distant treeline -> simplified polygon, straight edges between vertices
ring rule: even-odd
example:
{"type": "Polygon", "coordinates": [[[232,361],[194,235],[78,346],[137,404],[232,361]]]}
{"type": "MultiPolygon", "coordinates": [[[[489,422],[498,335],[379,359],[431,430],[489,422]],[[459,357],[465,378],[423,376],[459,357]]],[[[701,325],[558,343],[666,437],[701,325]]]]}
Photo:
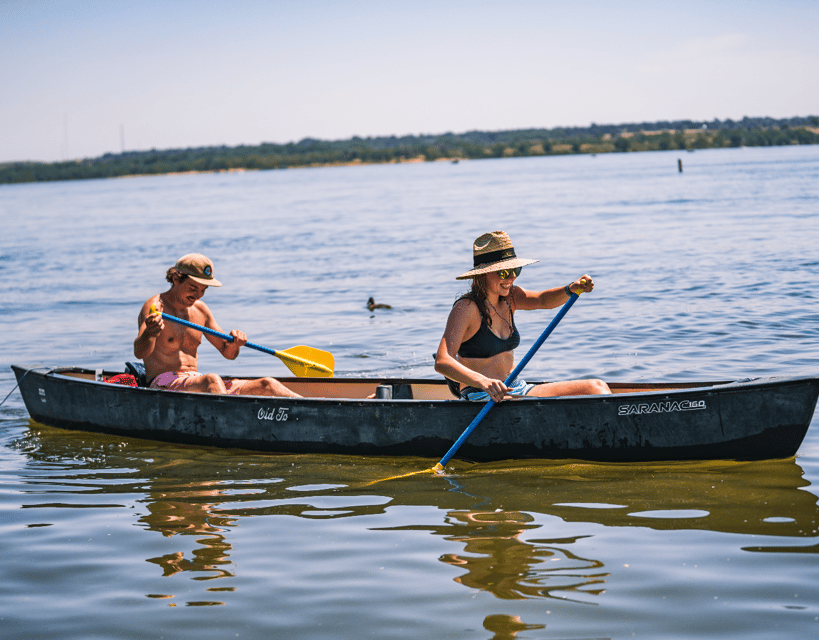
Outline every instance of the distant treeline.
{"type": "Polygon", "coordinates": [[[532,129],[490,132],[474,131],[458,134],[354,138],[338,141],[326,141],[308,138],[288,144],[265,143],[255,146],[226,146],[110,153],[97,158],[55,163],[19,162],[0,164],[0,184],[208,171],[255,170],[334,165],[493,158],[593,153],[681,150],[750,146],[777,146],[799,144],[819,144],[819,115],[782,119],[745,117],[741,120],[683,121],[626,124],[546,129],[532,129]]]}

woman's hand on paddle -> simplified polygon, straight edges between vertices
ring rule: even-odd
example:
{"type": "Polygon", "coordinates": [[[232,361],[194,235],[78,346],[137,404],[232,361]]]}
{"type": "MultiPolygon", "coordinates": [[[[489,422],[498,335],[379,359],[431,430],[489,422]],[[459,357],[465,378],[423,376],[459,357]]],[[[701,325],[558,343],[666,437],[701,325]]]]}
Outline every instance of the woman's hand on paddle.
{"type": "Polygon", "coordinates": [[[500,380],[488,378],[485,378],[486,384],[481,384],[481,389],[489,394],[490,398],[497,403],[501,402],[506,395],[508,389],[504,382],[500,380]]]}
{"type": "Polygon", "coordinates": [[[575,294],[587,293],[592,291],[594,287],[594,283],[592,279],[589,275],[585,274],[583,276],[569,285],[570,291],[575,294]]]}

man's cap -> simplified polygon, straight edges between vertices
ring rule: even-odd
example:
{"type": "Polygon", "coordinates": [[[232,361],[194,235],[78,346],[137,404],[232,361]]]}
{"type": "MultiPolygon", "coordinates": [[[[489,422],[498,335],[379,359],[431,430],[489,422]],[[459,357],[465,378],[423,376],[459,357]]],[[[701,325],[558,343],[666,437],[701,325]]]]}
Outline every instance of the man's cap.
{"type": "Polygon", "coordinates": [[[176,262],[175,269],[180,273],[188,276],[193,280],[203,285],[219,287],[222,283],[213,277],[214,270],[212,261],[203,255],[196,253],[192,253],[182,257],[176,262]]]}

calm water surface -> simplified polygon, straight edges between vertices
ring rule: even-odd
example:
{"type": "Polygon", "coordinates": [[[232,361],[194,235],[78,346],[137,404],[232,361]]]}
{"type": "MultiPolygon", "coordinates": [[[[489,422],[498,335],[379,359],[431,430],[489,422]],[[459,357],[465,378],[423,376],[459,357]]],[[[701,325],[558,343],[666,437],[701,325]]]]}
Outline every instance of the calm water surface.
{"type": "MultiPolygon", "coordinates": [[[[178,446],[49,428],[30,421],[17,391],[0,406],[0,628],[3,638],[618,638],[808,638],[819,634],[819,433],[814,423],[796,458],[756,463],[719,462],[633,465],[514,461],[476,465],[457,460],[449,477],[418,475],[368,486],[369,481],[432,466],[434,459],[267,455],[178,446]]],[[[9,364],[22,362],[121,369],[130,356],[139,304],[165,287],[164,272],[181,254],[199,250],[213,259],[223,287],[205,297],[224,329],[241,328],[253,341],[277,349],[304,343],[334,352],[337,375],[436,376],[431,361],[450,306],[465,285],[453,279],[471,263],[471,239],[488,230],[507,229],[520,255],[540,259],[518,281],[524,287],[558,286],[588,272],[596,279],[595,293],[581,298],[527,368],[527,379],[599,376],[612,381],[722,379],[767,375],[809,375],[819,371],[819,305],[815,288],[819,252],[819,147],[635,154],[177,176],[0,187],[0,292],[0,401],[15,387],[9,364]],[[369,296],[394,308],[373,314],[364,307],[369,296]]],[[[230,375],[288,375],[278,359],[250,350],[231,363],[203,344],[200,368],[230,375]]],[[[525,349],[553,317],[552,311],[517,314],[525,349]]]]}

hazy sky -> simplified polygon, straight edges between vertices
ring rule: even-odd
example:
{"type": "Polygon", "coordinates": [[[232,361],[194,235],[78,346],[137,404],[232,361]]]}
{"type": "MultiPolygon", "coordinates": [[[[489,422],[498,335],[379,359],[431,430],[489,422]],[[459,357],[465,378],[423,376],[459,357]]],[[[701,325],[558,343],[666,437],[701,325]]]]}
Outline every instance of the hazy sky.
{"type": "Polygon", "coordinates": [[[309,136],[320,139],[567,126],[682,119],[740,119],[744,116],[792,117],[819,114],[819,0],[651,1],[623,0],[429,0],[229,0],[0,0],[0,161],[76,159],[125,150],[296,141],[309,136]]]}

